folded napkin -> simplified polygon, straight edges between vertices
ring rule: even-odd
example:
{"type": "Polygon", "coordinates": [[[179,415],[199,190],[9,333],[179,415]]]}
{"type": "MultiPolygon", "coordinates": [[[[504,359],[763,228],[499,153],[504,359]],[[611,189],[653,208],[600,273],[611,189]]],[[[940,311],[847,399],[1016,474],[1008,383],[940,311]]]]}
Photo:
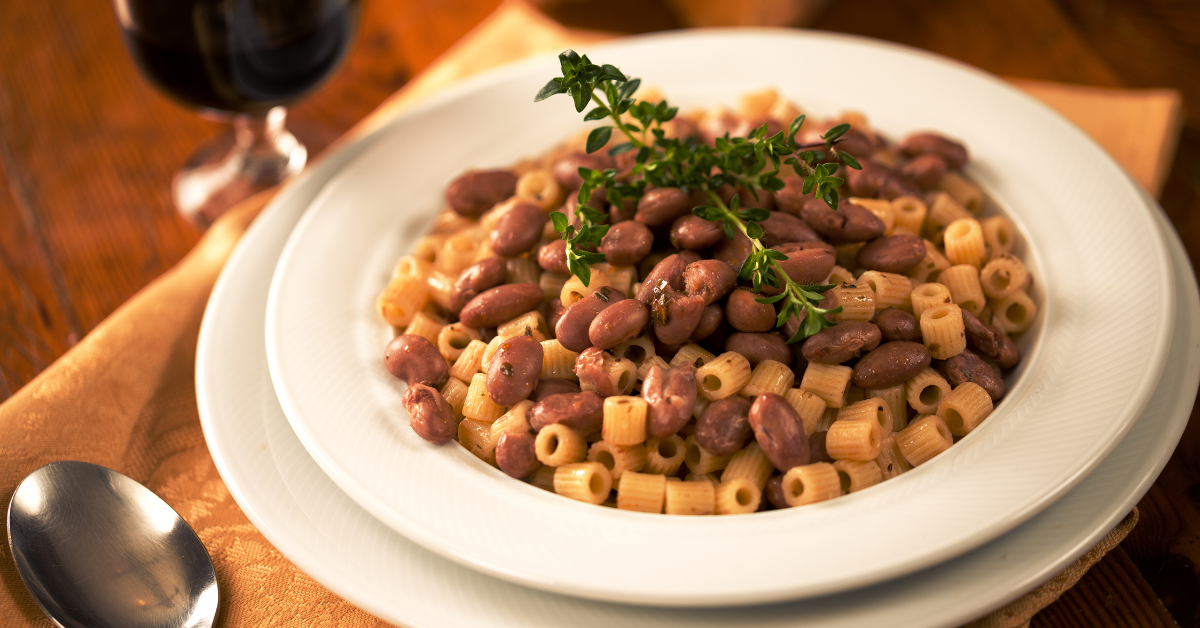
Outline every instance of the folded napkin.
{"type": "MultiPolygon", "coordinates": [[[[42,464],[65,459],[85,460],[113,468],[141,482],[169,503],[198,533],[214,561],[222,599],[219,626],[369,626],[386,624],[344,601],[300,571],[270,545],[241,512],[217,472],[204,442],[198,419],[194,386],[194,365],[198,332],[207,298],[225,260],[250,222],[271,197],[269,191],[246,201],[220,218],[182,262],[130,299],[72,349],[0,407],[0,498],[6,504],[20,480],[42,464]]],[[[466,75],[531,54],[552,52],[602,39],[602,34],[566,30],[520,2],[506,4],[342,139],[348,142],[384,124],[416,100],[466,75]]],[[[1171,92],[1144,93],[1084,90],[1049,84],[1021,84],[1074,119],[1105,120],[1094,128],[1083,125],[1151,190],[1157,190],[1177,129],[1178,95],[1171,92]]],[[[1122,540],[1137,520],[1136,511],[1072,567],[1027,595],[972,625],[991,627],[1018,627],[1075,583],[1095,563],[1122,540]]],[[[51,625],[22,584],[5,542],[0,548],[0,625],[8,627],[51,625]]]]}

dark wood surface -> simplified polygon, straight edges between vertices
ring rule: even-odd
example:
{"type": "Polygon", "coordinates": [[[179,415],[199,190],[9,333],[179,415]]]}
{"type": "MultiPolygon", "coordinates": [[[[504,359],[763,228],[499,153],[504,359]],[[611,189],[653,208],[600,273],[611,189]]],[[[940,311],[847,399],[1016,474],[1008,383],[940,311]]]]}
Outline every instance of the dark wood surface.
{"type": "MultiPolygon", "coordinates": [[[[10,396],[142,287],[177,262],[199,237],[170,207],[169,186],[173,172],[197,146],[222,128],[167,100],[141,79],[122,45],[110,5],[102,0],[57,0],[53,2],[0,2],[0,357],[0,400],[10,396]]],[[[1184,94],[1185,127],[1161,202],[1187,246],[1194,265],[1200,257],[1200,3],[1151,0],[837,0],[811,26],[887,39],[937,52],[1002,75],[1112,87],[1171,87],[1184,94]]],[[[1139,505],[1142,521],[1130,536],[1060,600],[1034,617],[1033,626],[1200,626],[1200,422],[1194,417],[1167,469],[1139,505]]],[[[378,105],[494,9],[499,0],[364,0],[363,22],[354,48],[335,77],[291,111],[295,129],[316,153],[378,105]]],[[[636,32],[679,27],[679,21],[664,3],[634,0],[570,0],[549,8],[551,16],[570,26],[636,32]]]]}

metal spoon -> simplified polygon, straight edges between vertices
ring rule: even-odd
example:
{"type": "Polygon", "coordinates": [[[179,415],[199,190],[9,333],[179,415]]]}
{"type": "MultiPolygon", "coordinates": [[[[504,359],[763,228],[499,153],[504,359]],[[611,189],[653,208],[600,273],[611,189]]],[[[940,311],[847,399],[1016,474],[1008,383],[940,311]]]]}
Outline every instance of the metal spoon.
{"type": "Polygon", "coordinates": [[[210,628],[218,609],[218,593],[213,565],[201,541],[187,523],[154,493],[128,477],[99,465],[74,461],[59,461],[41,467],[24,479],[12,496],[7,515],[9,543],[16,566],[25,584],[43,610],[61,628],[175,628],[210,628]]]}

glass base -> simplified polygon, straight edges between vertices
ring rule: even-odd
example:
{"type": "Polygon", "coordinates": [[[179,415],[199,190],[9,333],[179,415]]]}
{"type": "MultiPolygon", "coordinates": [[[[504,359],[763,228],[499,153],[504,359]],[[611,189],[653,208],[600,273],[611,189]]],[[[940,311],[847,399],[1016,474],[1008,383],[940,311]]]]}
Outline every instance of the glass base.
{"type": "Polygon", "coordinates": [[[307,149],[284,126],[286,112],[283,107],[276,107],[263,116],[240,114],[232,117],[232,129],[201,147],[175,175],[172,188],[173,199],[179,213],[202,230],[206,229],[223,213],[237,203],[261,191],[277,185],[302,170],[307,160],[307,149]]]}

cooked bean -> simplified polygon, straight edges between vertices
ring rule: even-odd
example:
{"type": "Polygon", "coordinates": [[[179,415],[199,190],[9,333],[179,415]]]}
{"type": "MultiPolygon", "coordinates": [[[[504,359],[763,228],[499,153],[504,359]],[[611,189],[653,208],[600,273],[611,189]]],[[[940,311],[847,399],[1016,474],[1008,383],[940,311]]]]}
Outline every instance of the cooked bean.
{"type": "Polygon", "coordinates": [[[840,364],[875,349],[881,341],[881,331],[875,324],[859,321],[846,321],[832,327],[824,328],[803,342],[802,353],[808,361],[828,364],[840,364]]]}
{"type": "MultiPolygon", "coordinates": [[[[839,150],[847,152],[860,158],[869,154],[878,146],[879,142],[875,137],[863,132],[859,127],[855,126],[847,130],[837,145],[839,150]]],[[[834,126],[841,123],[841,120],[830,119],[803,127],[796,141],[803,143],[818,143],[823,141],[822,135],[834,126]]]]}
{"type": "Polygon", "coordinates": [[[580,381],[581,385],[588,384],[602,397],[619,395],[620,391],[603,368],[605,353],[597,347],[589,347],[580,353],[575,362],[573,371],[580,381]]]}
{"type": "Polygon", "coordinates": [[[898,171],[868,159],[861,160],[862,170],[849,169],[846,178],[852,194],[856,196],[892,199],[902,196],[920,196],[921,192],[920,187],[912,179],[898,171]]]}
{"type": "Polygon", "coordinates": [[[752,333],[740,332],[729,335],[725,343],[725,350],[738,352],[748,359],[752,367],[764,360],[773,360],[787,365],[791,360],[791,353],[784,339],[777,333],[752,333]]]}
{"type": "Polygon", "coordinates": [[[748,417],[751,405],[747,399],[739,395],[735,395],[710,404],[697,421],[695,434],[697,442],[706,450],[716,455],[724,455],[731,454],[741,448],[753,435],[753,430],[750,425],[748,417]]]}
{"type": "Polygon", "coordinates": [[[929,351],[922,343],[903,341],[895,341],[882,344],[859,360],[854,368],[852,377],[853,383],[864,388],[875,389],[887,388],[902,383],[915,376],[931,364],[931,356],[929,351]]]}
{"type": "Polygon", "coordinates": [[[503,283],[506,275],[506,264],[504,258],[493,256],[479,261],[466,268],[459,276],[454,285],[454,290],[450,298],[450,309],[455,313],[460,312],[467,303],[483,291],[503,283]]]}
{"type": "Polygon", "coordinates": [[[1002,335],[1002,345],[999,354],[996,359],[999,366],[1003,369],[1008,369],[1016,366],[1019,362],[1021,358],[1020,352],[1013,341],[1006,335],[1002,335]]]}
{"type": "Polygon", "coordinates": [[[643,382],[642,395],[649,407],[648,420],[648,432],[652,437],[665,438],[674,434],[685,425],[692,416],[697,397],[697,390],[694,369],[690,364],[683,364],[676,367],[664,369],[656,364],[650,368],[643,382]]]}
{"type": "Polygon", "coordinates": [[[384,361],[387,370],[393,375],[410,385],[421,383],[439,387],[444,384],[448,376],[448,368],[445,358],[441,355],[436,346],[424,337],[411,334],[402,334],[392,339],[385,348],[384,361]]]}
{"type": "Polygon", "coordinates": [[[723,238],[712,253],[713,258],[724,262],[735,268],[740,268],[753,250],[753,246],[750,240],[744,235],[738,232],[733,240],[723,238]]]}
{"type": "Polygon", "coordinates": [[[566,241],[558,239],[544,245],[539,248],[537,255],[537,261],[539,265],[543,270],[561,275],[567,276],[571,274],[567,265],[566,250],[566,241]]]}
{"type": "Polygon", "coordinates": [[[724,297],[736,286],[737,278],[737,272],[726,263],[719,260],[703,259],[687,265],[682,275],[686,291],[691,295],[699,296],[704,299],[704,305],[710,304],[724,297]]]}
{"type": "Polygon", "coordinates": [[[504,284],[484,291],[475,297],[464,306],[460,314],[460,319],[466,326],[478,328],[487,327],[495,327],[535,308],[541,303],[543,293],[537,285],[529,284],[504,284]]]}
{"type": "Polygon", "coordinates": [[[636,296],[637,300],[649,305],[655,300],[655,291],[661,291],[663,283],[676,290],[681,290],[683,286],[682,274],[688,264],[679,254],[673,254],[665,258],[653,267],[644,277],[641,287],[636,296]]]}
{"type": "Polygon", "coordinates": [[[611,205],[609,208],[609,223],[614,225],[629,220],[633,220],[636,214],[637,205],[635,200],[630,198],[624,198],[621,205],[611,205]]]}
{"type": "Polygon", "coordinates": [[[595,170],[602,170],[613,167],[613,160],[604,153],[595,153],[573,152],[557,159],[552,167],[553,176],[565,190],[576,190],[582,185],[582,179],[578,172],[579,167],[584,167],[595,170]]]}
{"type": "Polygon", "coordinates": [[[648,227],[643,223],[631,220],[612,225],[602,240],[599,251],[605,254],[608,262],[615,266],[626,266],[634,264],[646,256],[650,251],[653,241],[653,236],[648,227]]]}
{"type": "Polygon", "coordinates": [[[549,395],[536,403],[529,410],[529,422],[532,429],[538,431],[551,424],[561,424],[585,436],[600,431],[602,426],[603,408],[603,398],[593,390],[585,392],[549,395]]]}
{"type": "Polygon", "coordinates": [[[546,221],[546,213],[538,206],[528,202],[518,202],[504,212],[495,223],[495,227],[490,234],[490,243],[493,251],[504,257],[516,257],[533,249],[541,237],[542,229],[546,221]]]}
{"type": "Polygon", "coordinates": [[[946,360],[938,360],[933,362],[935,367],[953,388],[965,382],[972,382],[982,387],[989,395],[994,403],[1005,394],[1006,390],[1004,382],[997,372],[975,353],[968,349],[946,360]]]}
{"type": "Polygon", "coordinates": [[[767,502],[775,509],[783,509],[789,507],[784,496],[782,485],[783,475],[775,475],[768,479],[766,486],[764,488],[764,494],[767,498],[767,502]]]}
{"type": "Polygon", "coordinates": [[[409,385],[402,396],[402,403],[410,418],[410,426],[421,438],[438,445],[445,444],[454,438],[457,432],[457,421],[453,410],[449,404],[436,389],[421,383],[409,385]]]}
{"type": "Polygon", "coordinates": [[[962,314],[968,346],[979,354],[992,358],[996,358],[1000,355],[1004,335],[999,328],[982,322],[970,312],[963,310],[962,314]]]}
{"type": "Polygon", "coordinates": [[[556,298],[549,303],[547,314],[547,321],[549,329],[556,329],[558,322],[567,309],[562,304],[561,299],[556,298]]]}
{"type": "MultiPolygon", "coordinates": [[[[788,259],[776,261],[777,265],[794,281],[802,285],[822,284],[836,265],[836,256],[831,245],[821,242],[804,242],[800,243],[787,243],[774,249],[786,255],[788,259]]],[[[770,296],[780,293],[781,289],[764,284],[761,289],[762,294],[770,296]]]]}
{"type": "Polygon", "coordinates": [[[691,208],[688,194],[679,188],[665,187],[648,190],[638,202],[638,209],[634,219],[651,227],[669,224],[677,218],[687,213],[691,208]]]}
{"type": "Polygon", "coordinates": [[[802,204],[801,218],[816,231],[831,243],[836,244],[852,243],[870,240],[883,235],[886,229],[885,225],[881,219],[867,209],[845,202],[840,203],[837,211],[832,210],[823,200],[810,198],[802,204]]]}
{"type": "Polygon", "coordinates": [[[701,260],[701,256],[695,251],[691,250],[681,250],[678,254],[683,261],[687,264],[694,263],[701,260]]]}
{"type": "Polygon", "coordinates": [[[717,223],[703,219],[690,213],[676,219],[672,224],[670,234],[670,240],[673,246],[680,249],[697,250],[707,248],[715,244],[721,240],[724,234],[722,227],[717,223]]]}
{"type": "MultiPolygon", "coordinates": [[[[568,196],[562,209],[563,213],[569,218],[569,224],[577,228],[581,226],[581,218],[577,212],[579,205],[577,193],[572,192],[568,196]]],[[[600,212],[606,217],[607,215],[607,207],[605,197],[605,188],[602,186],[593,191],[586,205],[600,212]]]]}
{"type": "Polygon", "coordinates": [[[459,215],[469,218],[476,218],[496,204],[513,196],[518,176],[510,170],[486,170],[484,171],[470,171],[460,176],[450,183],[446,190],[445,197],[448,205],[459,215]]]}
{"type": "MultiPolygon", "coordinates": [[[[808,360],[802,355],[802,342],[798,342],[787,345],[791,351],[793,360],[792,367],[795,382],[801,382],[808,365],[808,360]]],[[[788,336],[790,339],[792,336],[788,336]]]]}
{"type": "Polygon", "coordinates": [[[497,466],[506,474],[514,478],[521,479],[529,476],[541,466],[535,452],[535,437],[527,432],[523,433],[506,432],[501,434],[496,444],[495,453],[497,466]]]}
{"type": "Polygon", "coordinates": [[[724,317],[722,307],[716,304],[711,304],[705,307],[701,315],[700,320],[689,339],[690,342],[697,343],[709,338],[720,327],[724,317]]]}
{"type": "Polygon", "coordinates": [[[758,190],[753,193],[747,188],[743,187],[734,188],[733,186],[726,184],[715,190],[716,193],[728,207],[735,192],[739,198],[739,206],[742,208],[758,208],[770,210],[775,210],[775,200],[774,195],[762,190],[758,190]]]}
{"type": "Polygon", "coordinates": [[[827,453],[826,444],[827,431],[823,430],[812,433],[808,440],[810,448],[810,464],[822,462],[829,463],[835,462],[827,453]]]}
{"type": "Polygon", "coordinates": [[[803,193],[803,189],[804,179],[795,177],[785,180],[784,188],[775,192],[776,204],[778,209],[791,215],[800,216],[803,203],[812,196],[803,193]]]}
{"type": "Polygon", "coordinates": [[[765,393],[756,397],[750,408],[748,418],[756,439],[764,454],[778,470],[785,472],[793,467],[808,464],[810,459],[808,440],[802,422],[794,409],[783,397],[773,393],[765,393]]]}
{"type": "Polygon", "coordinates": [[[520,335],[501,341],[489,364],[486,381],[488,395],[499,405],[510,406],[528,397],[534,389],[539,379],[543,361],[543,349],[540,342],[531,336],[520,335]]]}
{"type": "Polygon", "coordinates": [[[559,318],[555,326],[555,338],[567,349],[578,352],[582,351],[591,345],[590,334],[590,327],[593,321],[600,312],[612,305],[625,299],[624,293],[607,287],[601,287],[597,292],[569,306],[559,318]]]}
{"type": "Polygon", "coordinates": [[[572,381],[562,379],[550,378],[542,378],[527,399],[535,402],[539,401],[551,395],[582,392],[580,386],[572,381]]]}
{"type": "Polygon", "coordinates": [[[898,234],[877,238],[869,242],[859,250],[857,257],[858,265],[864,268],[890,273],[904,274],[923,260],[926,254],[926,246],[923,240],[915,235],[905,234],[898,234]]]}
{"type": "Polygon", "coordinates": [[[654,333],[661,342],[670,345],[681,344],[687,341],[698,326],[702,315],[707,304],[702,296],[679,292],[666,285],[656,295],[650,306],[650,318],[654,325],[654,333]]]}
{"type": "Polygon", "coordinates": [[[938,134],[930,133],[917,133],[907,137],[904,141],[900,142],[897,147],[902,154],[912,157],[927,155],[935,155],[941,158],[949,168],[960,169],[969,161],[968,152],[963,145],[938,134]]]}
{"type": "Polygon", "coordinates": [[[904,165],[901,169],[902,174],[909,177],[914,181],[924,190],[930,190],[935,188],[947,170],[947,166],[944,160],[939,156],[931,154],[927,154],[915,158],[904,165]]]}
{"type": "Polygon", "coordinates": [[[759,295],[744,287],[739,287],[730,294],[725,306],[725,318],[733,328],[745,332],[766,332],[774,329],[776,320],[776,312],[774,306],[758,302],[759,295]]]}
{"type": "Polygon", "coordinates": [[[769,218],[759,222],[765,234],[760,239],[766,247],[773,247],[785,243],[817,241],[821,240],[817,233],[806,223],[795,215],[781,212],[772,212],[769,218]]]}
{"type": "MultiPolygon", "coordinates": [[[[881,333],[881,337],[884,342],[889,342],[898,340],[920,342],[923,338],[918,322],[913,314],[895,308],[878,311],[873,321],[881,333]]],[[[964,318],[968,313],[964,313],[964,318]]]]}
{"type": "Polygon", "coordinates": [[[609,349],[639,335],[649,322],[649,311],[646,305],[635,299],[626,299],[615,303],[600,312],[589,325],[588,336],[592,345],[601,349],[609,349]]]}

